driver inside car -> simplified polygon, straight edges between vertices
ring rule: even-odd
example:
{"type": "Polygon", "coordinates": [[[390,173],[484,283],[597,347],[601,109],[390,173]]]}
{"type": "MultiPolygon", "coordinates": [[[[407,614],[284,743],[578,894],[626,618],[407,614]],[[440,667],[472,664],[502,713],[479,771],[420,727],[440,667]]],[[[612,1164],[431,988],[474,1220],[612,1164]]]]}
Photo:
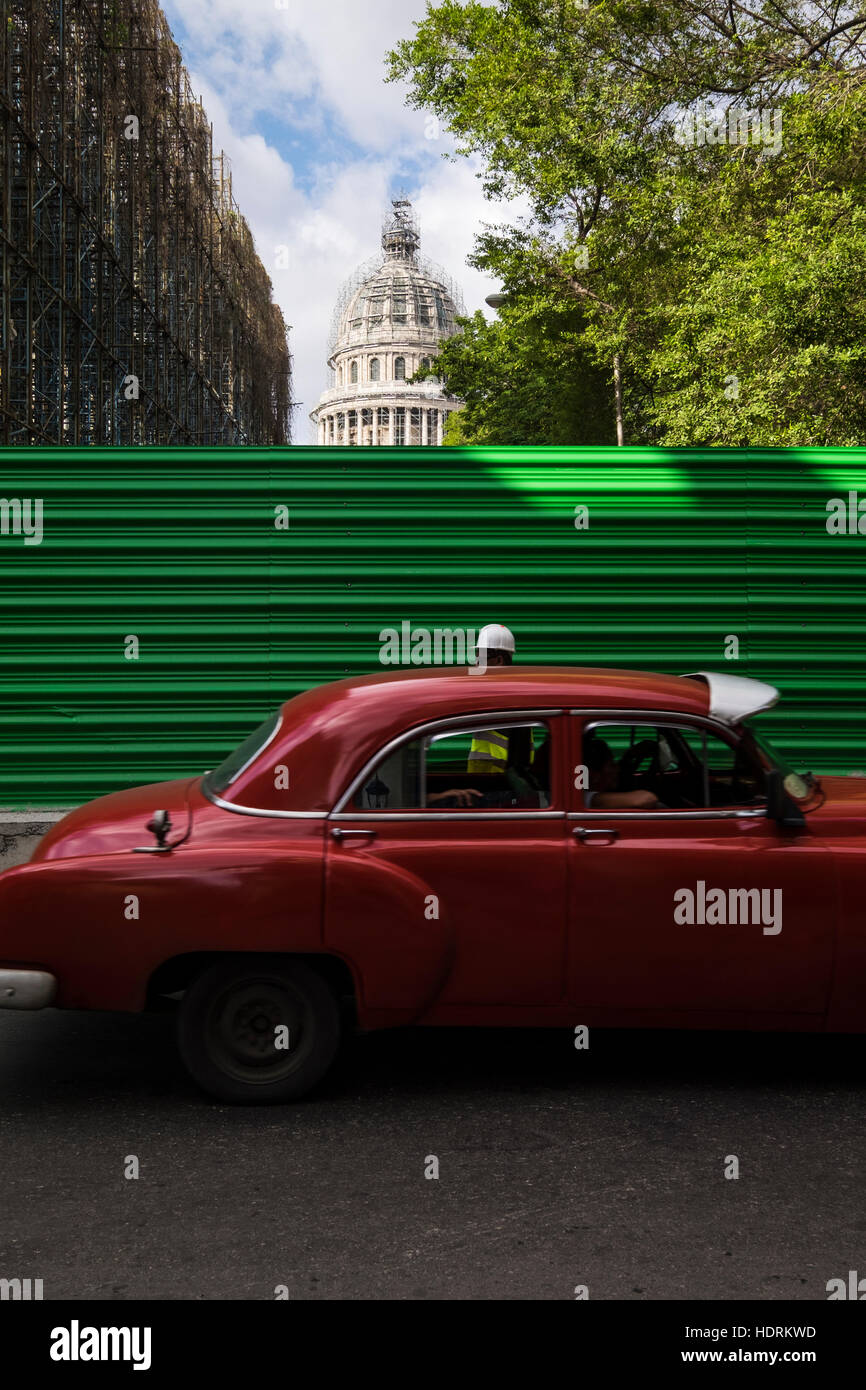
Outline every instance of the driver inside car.
{"type": "Polygon", "coordinates": [[[602,810],[630,809],[647,810],[663,808],[655,793],[646,789],[638,789],[630,791],[617,791],[618,771],[611,749],[603,739],[590,734],[584,741],[584,760],[589,776],[589,787],[585,799],[586,808],[602,810]]]}

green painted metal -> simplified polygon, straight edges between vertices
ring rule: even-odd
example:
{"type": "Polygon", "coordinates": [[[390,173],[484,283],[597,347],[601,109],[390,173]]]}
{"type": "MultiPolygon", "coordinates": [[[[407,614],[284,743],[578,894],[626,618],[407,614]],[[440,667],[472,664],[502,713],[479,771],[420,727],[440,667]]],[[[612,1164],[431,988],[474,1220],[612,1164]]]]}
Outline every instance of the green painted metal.
{"type": "Polygon", "coordinates": [[[108,790],[210,768],[276,704],[309,685],[380,668],[380,632],[407,620],[415,627],[474,628],[498,619],[516,630],[519,661],[615,665],[676,672],[718,668],[769,680],[783,688],[783,704],[761,722],[799,768],[828,771],[866,770],[866,616],[866,536],[828,534],[827,501],[854,493],[866,500],[866,450],[429,449],[0,450],[0,499],[43,499],[42,544],[26,545],[8,508],[0,546],[0,806],[68,806],[108,790]],[[275,528],[275,507],[289,507],[288,530],[275,528]],[[739,661],[724,658],[728,636],[739,638],[739,661]],[[588,529],[575,529],[575,507],[588,506],[588,529]],[[124,658],[128,636],[139,639],[139,660],[124,658]]]}

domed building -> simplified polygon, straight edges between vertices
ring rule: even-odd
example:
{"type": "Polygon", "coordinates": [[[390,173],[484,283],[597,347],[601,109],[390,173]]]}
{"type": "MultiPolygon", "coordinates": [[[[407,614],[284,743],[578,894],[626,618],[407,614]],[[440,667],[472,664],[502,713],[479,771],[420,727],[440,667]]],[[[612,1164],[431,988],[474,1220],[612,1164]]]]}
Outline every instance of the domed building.
{"type": "Polygon", "coordinates": [[[382,252],[359,268],[341,289],[331,327],[328,364],[331,380],[310,417],[316,423],[320,445],[429,446],[442,445],[445,417],[461,403],[444,393],[441,381],[431,378],[413,385],[409,380],[418,370],[429,366],[442,341],[455,333],[455,317],[464,313],[462,297],[443,269],[419,256],[420,236],[417,220],[408,199],[395,199],[383,223],[382,252]]]}

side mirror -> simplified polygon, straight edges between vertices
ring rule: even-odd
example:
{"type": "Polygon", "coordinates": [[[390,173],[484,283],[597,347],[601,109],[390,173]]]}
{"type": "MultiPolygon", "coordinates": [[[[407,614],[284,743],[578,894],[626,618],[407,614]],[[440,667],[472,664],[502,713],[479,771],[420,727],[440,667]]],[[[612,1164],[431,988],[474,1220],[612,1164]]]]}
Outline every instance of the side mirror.
{"type": "Polygon", "coordinates": [[[783,774],[779,769],[773,768],[766,771],[767,818],[774,820],[781,826],[793,830],[805,830],[806,820],[801,809],[785,790],[783,774]]]}
{"type": "Polygon", "coordinates": [[[154,835],[160,849],[165,848],[165,841],[172,828],[172,824],[169,814],[166,810],[158,810],[153,813],[152,819],[146,824],[146,829],[154,835]]]}
{"type": "Polygon", "coordinates": [[[154,846],[135,847],[132,852],[141,853],[171,853],[172,846],[166,843],[167,837],[173,827],[168,811],[161,809],[155,811],[150,821],[146,823],[146,828],[155,838],[157,842],[154,846]]]}

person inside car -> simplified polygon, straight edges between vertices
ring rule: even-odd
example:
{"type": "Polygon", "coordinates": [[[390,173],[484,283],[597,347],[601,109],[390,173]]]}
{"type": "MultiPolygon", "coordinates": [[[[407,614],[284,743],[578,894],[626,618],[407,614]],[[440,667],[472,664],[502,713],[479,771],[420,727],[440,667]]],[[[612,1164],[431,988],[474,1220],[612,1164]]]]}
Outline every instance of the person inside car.
{"type": "Polygon", "coordinates": [[[520,726],[510,729],[504,739],[507,752],[506,762],[491,775],[489,769],[485,769],[485,778],[488,784],[485,791],[473,787],[454,788],[441,792],[428,794],[426,802],[428,806],[440,803],[461,808],[488,806],[546,807],[550,805],[548,791],[550,738],[545,737],[538,748],[535,743],[533,729],[529,726],[520,726]]]}
{"type": "Polygon", "coordinates": [[[599,810],[636,809],[657,809],[663,807],[654,793],[646,788],[629,791],[617,791],[618,772],[616,763],[609,745],[602,739],[591,734],[584,740],[584,760],[589,776],[589,788],[585,796],[585,807],[599,810]]]}
{"type": "Polygon", "coordinates": [[[443,802],[452,802],[455,807],[470,807],[476,804],[475,798],[482,799],[484,794],[476,788],[455,788],[440,792],[427,794],[426,805],[430,806],[443,802]]]}
{"type": "MultiPolygon", "coordinates": [[[[505,772],[509,759],[509,733],[497,730],[478,731],[473,739],[467,764],[467,771],[470,775],[481,776],[505,772]]],[[[476,660],[478,669],[483,672],[491,668],[512,666],[517,646],[513,633],[502,624],[491,623],[484,626],[479,632],[476,645],[476,660]]]]}

